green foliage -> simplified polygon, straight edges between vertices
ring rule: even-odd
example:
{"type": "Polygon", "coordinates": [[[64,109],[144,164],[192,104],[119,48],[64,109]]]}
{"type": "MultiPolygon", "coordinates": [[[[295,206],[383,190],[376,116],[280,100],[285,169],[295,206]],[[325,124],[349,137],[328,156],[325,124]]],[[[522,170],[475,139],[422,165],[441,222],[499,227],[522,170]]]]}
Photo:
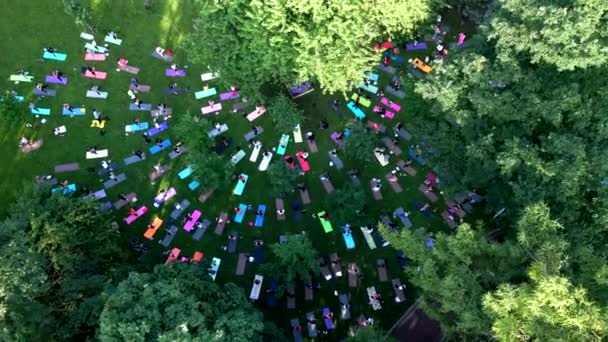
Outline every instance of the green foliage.
{"type": "Polygon", "coordinates": [[[519,249],[508,243],[497,245],[488,242],[483,234],[477,229],[473,229],[467,224],[461,224],[453,236],[441,233],[434,236],[435,247],[431,248],[426,247],[425,242],[429,235],[423,230],[404,230],[398,233],[392,232],[385,227],[379,225],[379,229],[395,248],[403,250],[412,261],[412,265],[407,272],[409,281],[421,290],[420,305],[429,316],[440,321],[443,333],[447,336],[470,337],[490,335],[491,320],[483,311],[481,299],[483,295],[505,281],[522,275],[522,264],[525,258],[519,249]]]}
{"type": "Polygon", "coordinates": [[[18,103],[15,97],[12,94],[8,93],[5,95],[0,97],[0,119],[6,124],[10,126],[14,126],[24,120],[28,114],[23,105],[18,103]]]}
{"type": "Polygon", "coordinates": [[[374,148],[377,146],[377,137],[368,131],[366,127],[360,122],[355,122],[348,125],[348,128],[351,132],[350,136],[342,138],[344,145],[343,151],[346,157],[360,163],[372,162],[374,158],[373,153],[374,148]]]}
{"type": "Polygon", "coordinates": [[[51,308],[43,302],[43,298],[49,289],[48,277],[45,271],[46,265],[44,258],[34,252],[28,247],[26,238],[21,226],[8,220],[0,224],[0,294],[0,340],[9,341],[27,341],[42,340],[51,333],[51,326],[55,323],[50,316],[51,308]]]}
{"type": "MultiPolygon", "coordinates": [[[[492,334],[503,340],[529,339],[534,340],[585,340],[602,338],[606,332],[599,320],[607,303],[606,289],[607,260],[605,231],[608,221],[606,209],[608,191],[600,183],[608,174],[605,134],[608,121],[602,112],[607,103],[608,86],[605,53],[601,53],[606,34],[593,23],[604,21],[605,5],[594,2],[572,4],[567,1],[554,4],[505,0],[480,38],[478,47],[454,53],[449,62],[434,69],[433,76],[416,83],[416,92],[433,106],[425,118],[413,118],[412,126],[422,141],[431,142],[436,153],[426,155],[428,162],[438,169],[446,194],[468,189],[483,189],[487,212],[505,208],[508,214],[497,220],[489,220],[475,232],[475,245],[460,248],[467,253],[467,263],[460,263],[459,258],[437,258],[438,253],[456,254],[455,249],[443,247],[439,236],[432,257],[421,252],[405,231],[392,244],[405,249],[421,268],[421,272],[412,274],[412,282],[423,290],[422,303],[428,314],[439,319],[448,335],[486,338],[492,334]],[[497,246],[477,240],[496,225],[504,231],[506,241],[497,246]],[[590,310],[588,316],[566,322],[565,316],[576,316],[578,307],[590,310]],[[492,309],[480,306],[482,296],[495,296],[492,309]],[[535,302],[535,296],[546,297],[546,303],[535,302]],[[587,10],[597,12],[578,21],[587,10]],[[585,329],[581,325],[584,318],[591,322],[585,329]],[[466,289],[467,296],[462,296],[456,289],[466,289]],[[555,295],[561,291],[574,292],[568,295],[555,295]],[[459,128],[452,128],[447,122],[456,122],[459,128]],[[498,265],[492,269],[486,267],[488,262],[498,265]]],[[[455,237],[447,239],[452,246],[463,229],[461,225],[455,237]]]]}
{"type": "Polygon", "coordinates": [[[64,7],[65,13],[73,17],[76,23],[76,24],[88,26],[92,25],[93,13],[91,7],[85,5],[79,0],[62,0],[64,7]]]}
{"type": "Polygon", "coordinates": [[[608,312],[589,300],[586,292],[583,288],[574,286],[564,277],[549,277],[536,280],[533,285],[524,284],[519,286],[507,285],[501,285],[495,293],[485,295],[483,303],[484,308],[494,320],[492,330],[497,338],[502,341],[528,341],[532,340],[555,341],[600,341],[605,339],[608,333],[608,312]]]}
{"type": "Polygon", "coordinates": [[[175,129],[179,136],[184,137],[183,143],[189,149],[185,156],[189,164],[198,173],[204,176],[204,181],[202,185],[207,188],[216,188],[225,184],[229,181],[234,171],[233,165],[227,162],[224,157],[215,153],[211,149],[207,132],[212,129],[212,125],[206,118],[202,118],[198,115],[188,112],[183,115],[180,115],[177,123],[175,129]]]}
{"type": "Polygon", "coordinates": [[[222,287],[209,279],[205,268],[201,265],[176,263],[169,267],[162,265],[157,265],[152,273],[132,273],[110,294],[100,318],[99,339],[103,341],[114,341],[118,340],[139,341],[155,340],[164,341],[190,340],[211,341],[250,341],[259,338],[264,327],[262,314],[249,303],[242,289],[231,283],[226,284],[222,287]]]}
{"type": "Polygon", "coordinates": [[[550,2],[539,0],[500,0],[500,10],[491,20],[492,29],[488,37],[496,39],[496,46],[500,56],[508,57],[515,53],[522,53],[530,58],[532,63],[538,64],[543,63],[554,65],[561,71],[587,68],[608,65],[608,32],[604,29],[608,24],[608,2],[600,0],[581,1],[569,0],[550,2]]]}
{"type": "Polygon", "coordinates": [[[365,206],[367,198],[361,186],[357,186],[348,181],[341,187],[326,196],[326,206],[331,220],[336,223],[343,224],[349,223],[353,224],[356,219],[362,212],[365,206]]]}
{"type": "Polygon", "coordinates": [[[277,243],[270,245],[270,249],[275,258],[272,263],[263,264],[262,268],[263,272],[274,277],[290,286],[294,285],[297,279],[304,280],[310,280],[313,275],[319,274],[319,268],[317,260],[318,256],[318,252],[314,249],[310,240],[304,235],[290,235],[286,243],[277,243]]]}
{"type": "Polygon", "coordinates": [[[283,162],[276,162],[269,165],[268,172],[270,179],[272,189],[271,190],[273,194],[278,195],[281,193],[288,193],[293,191],[297,184],[297,174],[292,170],[283,162]]]}
{"type": "Polygon", "coordinates": [[[265,0],[220,2],[213,0],[198,0],[200,12],[192,33],[186,38],[184,46],[194,63],[210,66],[212,70],[220,71],[224,77],[234,82],[247,93],[256,94],[264,83],[282,81],[289,83],[298,80],[316,79],[324,92],[346,91],[349,87],[346,81],[359,80],[362,71],[369,69],[378,58],[378,54],[369,47],[378,40],[406,32],[412,32],[416,24],[425,19],[429,12],[427,0],[383,0],[346,2],[337,0],[325,1],[295,1],[265,0]],[[217,56],[217,51],[222,51],[221,55],[217,56]]]}
{"type": "Polygon", "coordinates": [[[356,335],[347,337],[345,341],[348,342],[366,342],[370,341],[383,342],[392,342],[396,340],[391,337],[387,335],[381,330],[375,326],[369,326],[365,327],[359,327],[356,331],[356,335]]]}
{"type": "Polygon", "coordinates": [[[268,109],[270,115],[274,124],[276,131],[286,133],[291,133],[295,128],[299,124],[303,121],[303,115],[302,113],[291,99],[285,95],[281,94],[276,96],[271,99],[268,109]]]}
{"type": "Polygon", "coordinates": [[[15,253],[2,259],[0,267],[4,275],[1,285],[6,292],[2,305],[9,307],[8,315],[3,321],[3,334],[37,339],[42,335],[55,340],[68,340],[93,336],[103,304],[102,292],[121,274],[126,260],[119,233],[111,229],[109,214],[100,212],[98,203],[60,195],[50,195],[48,189],[35,187],[30,185],[23,190],[11,211],[12,215],[4,224],[2,242],[5,246],[2,253],[15,253]]]}

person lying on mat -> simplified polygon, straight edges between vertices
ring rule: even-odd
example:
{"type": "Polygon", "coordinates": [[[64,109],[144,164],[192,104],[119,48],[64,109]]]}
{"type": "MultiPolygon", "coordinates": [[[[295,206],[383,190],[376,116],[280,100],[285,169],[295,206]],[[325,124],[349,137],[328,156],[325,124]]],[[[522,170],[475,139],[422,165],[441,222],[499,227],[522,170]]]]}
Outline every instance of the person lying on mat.
{"type": "Polygon", "coordinates": [[[47,85],[41,84],[43,83],[39,83],[36,85],[36,89],[41,92],[46,93],[47,91],[46,92],[47,85]]]}
{"type": "Polygon", "coordinates": [[[126,68],[128,64],[128,60],[123,58],[119,58],[117,62],[118,66],[122,68],[126,68]]]}
{"type": "Polygon", "coordinates": [[[62,79],[63,73],[57,69],[54,69],[52,72],[52,76],[55,77],[61,81],[62,79]]]}
{"type": "Polygon", "coordinates": [[[308,132],[306,136],[307,136],[307,139],[311,142],[313,142],[315,140],[315,136],[313,132],[308,132]]]}

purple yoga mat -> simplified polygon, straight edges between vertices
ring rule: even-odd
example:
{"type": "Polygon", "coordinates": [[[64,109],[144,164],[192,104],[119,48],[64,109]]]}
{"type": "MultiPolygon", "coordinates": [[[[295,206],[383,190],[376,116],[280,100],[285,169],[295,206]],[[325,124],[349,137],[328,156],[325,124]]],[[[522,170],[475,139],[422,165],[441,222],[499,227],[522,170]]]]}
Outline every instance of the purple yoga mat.
{"type": "Polygon", "coordinates": [[[311,86],[310,82],[307,81],[301,84],[296,87],[290,89],[292,95],[296,95],[304,93],[309,89],[311,88],[311,86]]]}
{"type": "Polygon", "coordinates": [[[225,101],[239,98],[240,96],[240,94],[238,92],[234,94],[231,92],[226,92],[219,95],[221,101],[225,101]]]}
{"type": "Polygon", "coordinates": [[[46,83],[67,85],[68,79],[68,78],[62,76],[60,81],[57,77],[50,75],[46,75],[45,80],[46,83]]]}
{"type": "Polygon", "coordinates": [[[185,70],[178,70],[166,69],[166,73],[165,71],[166,76],[173,77],[185,77],[186,75],[186,74],[185,70]]]}
{"type": "Polygon", "coordinates": [[[407,51],[422,50],[427,49],[427,44],[423,42],[418,42],[417,46],[412,43],[410,44],[406,44],[406,49],[407,51]]]}

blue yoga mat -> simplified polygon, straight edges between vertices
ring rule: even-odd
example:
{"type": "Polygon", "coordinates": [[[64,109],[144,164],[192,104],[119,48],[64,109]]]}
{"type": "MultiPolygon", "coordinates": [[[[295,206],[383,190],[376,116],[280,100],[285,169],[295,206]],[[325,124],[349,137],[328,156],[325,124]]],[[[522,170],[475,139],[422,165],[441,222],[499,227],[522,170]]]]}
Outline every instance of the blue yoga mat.
{"type": "Polygon", "coordinates": [[[233,194],[240,196],[242,195],[246,185],[248,179],[248,175],[244,174],[239,175],[242,176],[246,179],[244,181],[238,180],[237,179],[237,183],[233,192],[233,194]]]}
{"type": "Polygon", "coordinates": [[[80,116],[85,115],[86,111],[86,109],[84,108],[72,108],[72,111],[65,109],[63,109],[63,115],[72,116],[76,116],[76,115],[80,116]]]}
{"type": "Polygon", "coordinates": [[[125,132],[135,132],[145,130],[147,130],[149,126],[148,122],[142,122],[139,124],[135,124],[127,125],[125,128],[125,132]]]}
{"type": "Polygon", "coordinates": [[[240,212],[235,214],[234,222],[241,223],[242,223],[243,220],[246,212],[247,210],[247,206],[244,204],[239,204],[240,212]]]}
{"type": "Polygon", "coordinates": [[[190,176],[193,172],[193,171],[189,166],[178,173],[178,175],[180,179],[184,179],[190,176]]]}
{"type": "Polygon", "coordinates": [[[195,98],[198,99],[199,99],[215,95],[217,94],[217,92],[215,88],[209,88],[208,90],[204,91],[204,90],[196,92],[195,93],[195,98]]]}
{"type": "Polygon", "coordinates": [[[45,51],[43,55],[44,60],[45,59],[48,59],[60,61],[65,61],[67,58],[67,54],[55,53],[54,54],[47,51],[45,51]]]}
{"type": "Polygon", "coordinates": [[[347,106],[356,117],[360,119],[364,119],[366,116],[364,112],[359,108],[355,107],[354,102],[350,101],[347,105],[347,106]]]}
{"type": "Polygon", "coordinates": [[[343,233],[342,233],[346,246],[347,249],[351,249],[355,248],[355,245],[351,230],[345,227],[343,227],[343,233]]]}
{"type": "Polygon", "coordinates": [[[277,154],[282,155],[284,155],[286,151],[287,146],[289,142],[290,136],[285,134],[283,134],[280,140],[284,142],[284,144],[281,144],[281,141],[277,149],[277,154]]]}
{"type": "Polygon", "coordinates": [[[51,111],[51,109],[49,108],[34,108],[36,109],[31,109],[32,114],[39,115],[50,115],[51,111]]]}
{"type": "Polygon", "coordinates": [[[265,213],[261,215],[257,215],[256,213],[255,227],[262,227],[263,225],[266,208],[266,206],[262,204],[261,203],[258,207],[258,211],[262,211],[265,213]]]}
{"type": "Polygon", "coordinates": [[[169,139],[165,139],[167,140],[162,141],[162,147],[155,144],[155,145],[149,148],[149,150],[151,154],[155,154],[165,149],[170,146],[171,146],[171,143],[169,139]]]}
{"type": "Polygon", "coordinates": [[[192,181],[188,186],[192,191],[196,189],[200,186],[200,182],[196,181],[192,181]]]}

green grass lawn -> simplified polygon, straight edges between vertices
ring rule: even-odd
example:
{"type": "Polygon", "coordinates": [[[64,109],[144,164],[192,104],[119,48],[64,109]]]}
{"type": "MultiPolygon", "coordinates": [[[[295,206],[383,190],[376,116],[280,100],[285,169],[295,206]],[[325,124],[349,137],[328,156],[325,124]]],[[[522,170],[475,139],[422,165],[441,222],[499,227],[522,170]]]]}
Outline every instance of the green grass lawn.
{"type": "MultiPolygon", "coordinates": [[[[1,140],[0,151],[5,165],[0,170],[1,209],[5,213],[22,183],[31,181],[35,175],[51,173],[55,164],[79,162],[82,170],[57,176],[98,191],[105,179],[87,172],[86,167],[99,167],[99,162],[84,159],[86,147],[92,145],[109,149],[111,159],[121,165],[117,173],[125,172],[129,180],[107,191],[110,200],[115,202],[118,193],[137,192],[140,204],[147,205],[151,212],[131,226],[123,226],[125,240],[133,236],[142,237],[146,225],[155,215],[167,219],[174,206],[168,205],[158,210],[152,206],[152,199],[159,190],[172,186],[178,190],[177,199],[188,198],[193,204],[188,210],[200,209],[205,217],[212,220],[222,211],[230,211],[239,203],[268,205],[268,211],[263,229],[250,228],[245,224],[229,224],[224,232],[238,231],[241,237],[238,252],[253,251],[253,240],[262,239],[268,244],[278,242],[278,235],[306,231],[318,251],[326,257],[330,252],[338,252],[342,259],[344,269],[348,262],[356,260],[364,276],[362,285],[356,290],[349,289],[345,278],[322,283],[322,290],[315,294],[314,302],[304,302],[302,285],[297,288],[297,310],[286,311],[285,300],[281,299],[275,308],[266,308],[264,295],[258,303],[268,317],[282,327],[288,328],[290,318],[300,317],[302,323],[306,312],[314,310],[318,316],[321,308],[329,305],[339,317],[338,301],[333,294],[334,289],[351,294],[351,310],[353,317],[363,314],[374,317],[385,328],[389,328],[415,299],[415,290],[407,289],[408,303],[393,304],[391,282],[379,284],[375,268],[376,258],[387,258],[389,278],[399,277],[406,282],[391,248],[380,248],[370,252],[358,227],[353,227],[356,250],[347,251],[338,230],[345,222],[334,222],[334,233],[324,234],[319,221],[309,216],[324,209],[324,192],[318,176],[329,170],[336,188],[349,181],[345,176],[346,169],[357,168],[361,170],[363,183],[369,198],[368,212],[371,222],[401,206],[408,209],[412,199],[425,200],[417,188],[428,170],[418,167],[419,175],[400,179],[404,192],[396,196],[385,183],[383,190],[384,201],[374,202],[367,182],[373,177],[383,178],[398,159],[392,157],[390,166],[382,169],[376,161],[362,166],[345,159],[346,167],[342,170],[329,169],[327,151],[334,146],[328,134],[340,129],[354,117],[343,106],[344,118],[330,111],[327,104],[332,97],[317,91],[296,100],[307,116],[301,131],[316,131],[320,153],[310,155],[312,171],[305,176],[313,201],[301,222],[292,222],[289,211],[287,221],[275,221],[273,196],[268,192],[269,182],[268,175],[257,171],[258,164],[249,163],[248,156],[237,166],[237,170],[250,176],[244,195],[240,198],[232,195],[232,185],[221,188],[203,205],[196,200],[201,191],[190,192],[187,185],[191,179],[199,179],[206,188],[204,175],[195,174],[186,181],[178,178],[177,173],[187,165],[184,157],[171,161],[165,151],[134,165],[124,166],[122,159],[137,150],[147,151],[148,147],[139,134],[125,135],[123,127],[137,118],[151,122],[148,112],[129,112],[127,90],[131,75],[115,70],[116,58],[126,57],[131,65],[141,68],[138,78],[142,84],[150,84],[153,92],[139,96],[144,102],[156,104],[164,102],[174,109],[174,117],[168,123],[174,125],[176,117],[188,110],[198,113],[206,100],[197,101],[191,93],[178,97],[166,97],[161,93],[171,80],[163,75],[167,64],[150,56],[152,49],[159,45],[174,48],[177,63],[188,66],[188,77],[176,80],[180,87],[189,87],[194,91],[203,88],[199,76],[206,68],[188,64],[188,59],[177,46],[191,24],[193,9],[188,1],[156,1],[153,13],[145,12],[140,1],[92,1],[98,24],[97,40],[101,45],[107,29],[115,29],[124,40],[122,46],[110,46],[111,55],[106,62],[91,62],[97,69],[109,72],[106,81],[94,82],[79,75],[79,68],[87,64],[83,61],[83,40],[78,37],[81,31],[64,12],[60,1],[26,1],[13,8],[14,21],[7,18],[0,23],[4,38],[0,44],[3,54],[0,65],[3,88],[12,89],[32,100],[33,83],[11,84],[7,78],[21,68],[25,68],[40,81],[55,68],[61,69],[70,80],[67,86],[49,86],[57,91],[57,97],[38,100],[38,106],[52,108],[52,114],[44,125],[31,115],[26,120],[34,127],[0,125],[1,140]],[[60,114],[63,102],[98,109],[111,119],[106,125],[107,135],[101,136],[98,129],[89,127],[92,116],[70,118],[60,114]],[[17,150],[17,140],[22,135],[44,138],[44,148],[29,154],[23,154],[17,150]],[[367,302],[365,288],[374,284],[387,301],[383,311],[373,313],[367,302]],[[67,62],[41,61],[42,48],[52,46],[68,54],[67,62]],[[149,183],[148,176],[156,162],[171,165],[172,170],[155,184],[149,183]],[[85,99],[85,90],[98,83],[110,94],[107,100],[85,99]],[[52,128],[65,124],[69,132],[63,138],[52,135],[52,128]],[[330,122],[329,131],[319,131],[318,124],[322,117],[330,122]]],[[[199,242],[193,241],[191,235],[180,229],[171,245],[181,248],[184,255],[191,256],[194,251],[201,251],[208,257],[220,257],[222,261],[218,282],[237,282],[248,292],[257,267],[250,264],[244,277],[234,277],[237,255],[228,255],[221,249],[227,242],[226,234],[217,237],[211,228],[199,242]]],[[[424,104],[411,92],[412,84],[404,84],[409,96],[399,102],[404,107],[395,120],[380,119],[367,110],[368,115],[390,127],[398,120],[406,122],[415,115],[424,115],[424,104]]],[[[247,147],[242,137],[252,124],[224,109],[214,120],[228,124],[231,130],[226,134],[234,138],[235,146],[247,147]]],[[[268,114],[255,122],[267,131],[260,137],[265,146],[277,146],[281,132],[274,131],[268,114]]],[[[160,229],[154,241],[149,243],[151,251],[147,259],[141,260],[144,268],[164,261],[163,249],[157,242],[165,233],[160,229]]],[[[439,217],[429,220],[413,211],[412,220],[416,227],[424,226],[433,231],[447,229],[439,217]]],[[[297,144],[289,143],[287,153],[293,155],[300,150],[307,150],[305,143],[297,144]]],[[[170,129],[159,136],[176,142],[181,139],[170,129]]],[[[342,337],[349,325],[337,319],[337,330],[342,337]]],[[[117,221],[121,223],[127,209],[116,213],[117,221]]],[[[380,87],[388,82],[387,75],[382,75],[380,87]]],[[[0,0],[0,4],[9,7],[8,1],[0,0]]],[[[253,218],[254,214],[249,212],[245,221],[253,218]]],[[[290,193],[286,206],[295,195],[290,193]]],[[[269,92],[285,91],[277,87],[269,92]]],[[[276,155],[273,162],[283,162],[276,155]]],[[[231,102],[223,106],[230,109],[231,102]]]]}

